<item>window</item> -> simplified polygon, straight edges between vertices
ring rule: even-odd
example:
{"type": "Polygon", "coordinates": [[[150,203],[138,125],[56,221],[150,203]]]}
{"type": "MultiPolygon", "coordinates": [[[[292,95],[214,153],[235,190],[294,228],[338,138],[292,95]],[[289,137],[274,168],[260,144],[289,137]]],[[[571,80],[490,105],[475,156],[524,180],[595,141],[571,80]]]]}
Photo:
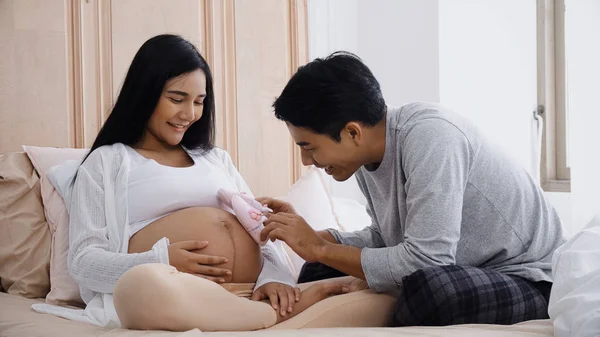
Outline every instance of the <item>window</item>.
{"type": "Polygon", "coordinates": [[[535,113],[543,119],[543,129],[541,149],[541,159],[540,180],[542,187],[545,191],[558,192],[570,192],[571,188],[570,179],[570,171],[568,159],[568,105],[565,36],[565,0],[537,0],[537,52],[538,62],[537,67],[538,107],[535,113]]]}

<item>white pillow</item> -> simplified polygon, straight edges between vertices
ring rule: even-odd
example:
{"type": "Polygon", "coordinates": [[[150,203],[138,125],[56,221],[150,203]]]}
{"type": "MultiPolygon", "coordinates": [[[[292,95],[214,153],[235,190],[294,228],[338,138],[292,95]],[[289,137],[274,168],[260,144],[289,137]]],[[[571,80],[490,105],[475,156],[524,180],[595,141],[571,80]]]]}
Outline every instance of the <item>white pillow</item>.
{"type": "Polygon", "coordinates": [[[322,170],[312,166],[307,173],[298,180],[289,190],[287,196],[281,199],[289,202],[293,206],[297,213],[301,216],[316,230],[322,230],[330,228],[341,230],[338,224],[333,208],[332,200],[323,184],[322,174],[322,170]]]}
{"type": "MultiPolygon", "coordinates": [[[[335,215],[333,211],[333,206],[332,201],[323,183],[323,171],[313,166],[292,186],[285,197],[277,197],[280,199],[289,202],[294,208],[299,215],[303,217],[310,226],[316,230],[322,230],[330,228],[341,230],[339,226],[335,215]]],[[[298,255],[286,244],[281,242],[290,260],[292,273],[297,278],[305,261],[298,255]]]]}
{"type": "Polygon", "coordinates": [[[365,206],[356,200],[347,198],[333,197],[333,207],[334,213],[338,221],[338,225],[341,230],[345,232],[351,232],[360,230],[371,224],[372,221],[366,210],[365,206]]]}
{"type": "Polygon", "coordinates": [[[292,204],[299,215],[301,215],[314,230],[324,230],[330,228],[345,232],[358,231],[371,224],[371,219],[367,212],[365,207],[360,201],[355,199],[355,194],[348,197],[332,197],[328,186],[329,178],[323,170],[312,166],[306,174],[295,184],[290,189],[287,196],[279,199],[286,200],[292,204]]]}
{"type": "MultiPolygon", "coordinates": [[[[328,179],[323,170],[313,166],[290,189],[286,197],[280,197],[279,199],[289,202],[295,209],[299,215],[303,217],[312,228],[316,230],[324,230],[330,228],[340,231],[348,232],[360,230],[371,224],[371,219],[367,212],[365,207],[358,201],[353,199],[337,197],[332,198],[329,192],[328,185],[328,179]]],[[[299,256],[286,244],[282,244],[289,258],[290,267],[296,278],[297,278],[305,261],[299,256]]]]}

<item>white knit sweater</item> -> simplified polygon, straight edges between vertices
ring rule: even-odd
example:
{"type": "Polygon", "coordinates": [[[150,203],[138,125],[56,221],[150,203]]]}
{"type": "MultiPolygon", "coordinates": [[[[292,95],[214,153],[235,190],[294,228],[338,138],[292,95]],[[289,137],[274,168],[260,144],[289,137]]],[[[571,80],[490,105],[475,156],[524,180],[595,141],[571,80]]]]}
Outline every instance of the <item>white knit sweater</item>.
{"type": "MultiPolygon", "coordinates": [[[[115,285],[121,275],[134,266],[146,263],[169,263],[168,250],[168,240],[164,238],[155,243],[151,250],[143,253],[128,254],[129,230],[127,193],[130,159],[124,144],[119,144],[97,148],[80,167],[78,162],[70,162],[53,169],[48,176],[68,205],[70,246],[68,257],[69,271],[79,286],[82,298],[86,304],[85,310],[72,309],[44,304],[34,304],[33,309],[39,312],[53,314],[66,318],[108,327],[119,327],[120,323],[114,308],[112,294],[115,285]]],[[[269,282],[277,282],[295,286],[296,282],[287,263],[284,249],[279,245],[270,242],[261,248],[263,259],[263,267],[257,281],[255,289],[269,282]]],[[[228,153],[220,149],[216,148],[203,155],[207,160],[224,170],[238,189],[251,195],[250,190],[234,166],[228,153]]],[[[190,156],[196,156],[192,151],[190,156]]]]}

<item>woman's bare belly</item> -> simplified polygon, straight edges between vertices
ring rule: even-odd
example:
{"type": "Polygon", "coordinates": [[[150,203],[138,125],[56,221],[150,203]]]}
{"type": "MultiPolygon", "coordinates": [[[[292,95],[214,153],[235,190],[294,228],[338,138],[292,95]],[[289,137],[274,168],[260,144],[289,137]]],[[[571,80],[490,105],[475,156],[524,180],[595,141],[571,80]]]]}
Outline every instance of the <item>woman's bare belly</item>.
{"type": "Polygon", "coordinates": [[[245,230],[235,216],[221,209],[206,207],[194,207],[174,212],[152,223],[133,235],[129,241],[129,253],[136,253],[148,251],[161,237],[167,237],[171,243],[182,241],[194,240],[209,241],[208,246],[202,250],[192,251],[202,254],[226,257],[229,262],[216,266],[231,270],[232,276],[225,276],[225,282],[238,283],[255,283],[260,272],[262,264],[260,252],[260,248],[245,230]]]}

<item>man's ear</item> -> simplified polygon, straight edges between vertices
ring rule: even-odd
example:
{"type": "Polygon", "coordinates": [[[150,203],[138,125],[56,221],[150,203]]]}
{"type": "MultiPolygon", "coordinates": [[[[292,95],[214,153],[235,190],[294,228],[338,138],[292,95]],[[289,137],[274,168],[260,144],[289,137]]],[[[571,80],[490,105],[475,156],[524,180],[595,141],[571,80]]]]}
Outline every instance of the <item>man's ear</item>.
{"type": "Polygon", "coordinates": [[[354,122],[350,122],[348,123],[347,123],[344,129],[345,133],[350,139],[353,142],[358,145],[362,142],[362,138],[363,134],[362,126],[358,123],[354,122]]]}

